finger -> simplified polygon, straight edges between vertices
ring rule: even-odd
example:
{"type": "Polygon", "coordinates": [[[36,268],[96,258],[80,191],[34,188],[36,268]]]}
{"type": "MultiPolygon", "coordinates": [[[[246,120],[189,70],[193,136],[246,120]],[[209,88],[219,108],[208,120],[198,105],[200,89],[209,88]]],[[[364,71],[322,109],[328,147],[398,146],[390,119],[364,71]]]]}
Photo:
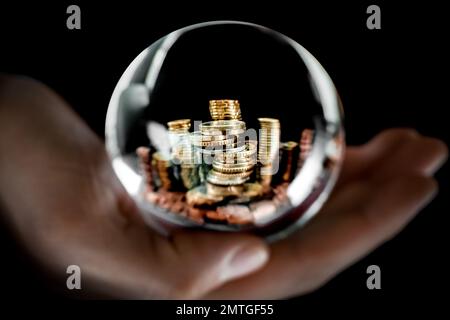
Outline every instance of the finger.
{"type": "Polygon", "coordinates": [[[382,187],[375,187],[367,182],[359,185],[352,186],[353,200],[363,199],[340,215],[327,216],[324,220],[319,216],[302,230],[294,236],[273,245],[271,252],[271,260],[262,270],[245,278],[228,284],[213,292],[209,297],[214,298],[281,298],[311,291],[324,283],[337,273],[395,234],[432,198],[436,191],[436,185],[432,179],[418,176],[402,176],[390,181],[386,181],[382,187]]]}
{"type": "Polygon", "coordinates": [[[422,136],[413,130],[409,129],[391,129],[381,133],[366,145],[358,147],[351,147],[347,149],[342,171],[341,176],[338,182],[338,187],[363,175],[367,176],[372,175],[383,177],[389,177],[400,172],[415,172],[418,174],[432,175],[446,160],[448,156],[448,148],[443,142],[437,139],[422,136]],[[389,165],[385,167],[383,173],[373,169],[382,162],[389,162],[389,165]]]}
{"type": "Polygon", "coordinates": [[[160,256],[156,257],[163,273],[162,278],[168,281],[163,296],[171,298],[186,299],[199,298],[227,282],[247,275],[259,269],[268,261],[269,255],[268,247],[261,238],[246,235],[209,233],[182,232],[174,235],[168,247],[162,248],[160,256]]]}
{"type": "MultiPolygon", "coordinates": [[[[448,151],[446,146],[442,141],[432,138],[425,137],[418,135],[411,135],[409,138],[405,136],[397,146],[391,153],[387,153],[376,155],[377,149],[376,145],[369,143],[366,147],[366,153],[371,152],[373,158],[379,158],[364,170],[360,168],[358,173],[360,181],[371,180],[373,184],[381,183],[385,180],[389,180],[396,176],[403,175],[410,175],[431,176],[444,162],[448,156],[448,151]]],[[[346,186],[341,186],[335,190],[329,202],[323,207],[328,214],[333,211],[338,213],[345,209],[348,204],[355,201],[348,196],[353,196],[346,186]],[[340,201],[334,201],[335,197],[344,199],[340,201]]],[[[364,162],[364,157],[355,156],[352,160],[356,163],[364,162]]],[[[398,138],[402,135],[394,134],[398,138]]],[[[390,135],[385,135],[386,139],[390,135]]],[[[355,174],[354,179],[358,179],[355,174]]],[[[407,131],[401,134],[407,134],[407,131]]],[[[378,141],[382,143],[382,139],[378,141]]]]}
{"type": "Polygon", "coordinates": [[[384,160],[386,164],[379,170],[372,172],[372,177],[376,179],[382,179],[389,178],[396,175],[404,173],[414,173],[420,175],[430,176],[434,174],[437,169],[444,163],[448,156],[448,150],[446,144],[439,140],[434,138],[421,136],[417,136],[414,138],[406,141],[395,150],[392,155],[387,155],[384,160]]]}
{"type": "Polygon", "coordinates": [[[350,181],[360,178],[361,175],[365,173],[370,172],[371,168],[376,167],[382,161],[390,156],[402,145],[406,142],[415,138],[419,135],[415,130],[404,128],[396,128],[383,131],[366,144],[361,146],[353,147],[347,147],[341,173],[337,186],[338,187],[345,184],[350,181]]]}

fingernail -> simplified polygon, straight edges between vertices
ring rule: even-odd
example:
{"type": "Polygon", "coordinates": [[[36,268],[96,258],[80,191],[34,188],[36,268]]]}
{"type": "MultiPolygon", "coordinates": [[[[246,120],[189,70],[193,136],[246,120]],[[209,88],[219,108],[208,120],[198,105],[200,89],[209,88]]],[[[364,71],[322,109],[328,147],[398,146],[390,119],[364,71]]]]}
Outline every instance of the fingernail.
{"type": "Polygon", "coordinates": [[[241,277],[255,271],[264,265],[267,261],[269,256],[267,250],[263,246],[259,245],[248,245],[239,249],[230,259],[223,273],[224,281],[228,281],[236,278],[241,277]]]}

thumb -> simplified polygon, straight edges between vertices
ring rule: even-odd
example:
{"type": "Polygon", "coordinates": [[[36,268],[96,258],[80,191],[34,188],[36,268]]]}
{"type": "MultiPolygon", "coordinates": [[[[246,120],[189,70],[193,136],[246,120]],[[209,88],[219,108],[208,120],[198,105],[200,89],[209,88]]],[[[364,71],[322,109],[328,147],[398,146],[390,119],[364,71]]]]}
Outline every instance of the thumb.
{"type": "Polygon", "coordinates": [[[188,299],[199,298],[229,281],[242,277],[259,269],[266,263],[269,257],[268,247],[263,240],[254,236],[239,234],[227,234],[208,232],[183,232],[173,235],[171,243],[175,253],[170,262],[177,265],[168,266],[172,287],[169,294],[172,298],[188,299]]]}

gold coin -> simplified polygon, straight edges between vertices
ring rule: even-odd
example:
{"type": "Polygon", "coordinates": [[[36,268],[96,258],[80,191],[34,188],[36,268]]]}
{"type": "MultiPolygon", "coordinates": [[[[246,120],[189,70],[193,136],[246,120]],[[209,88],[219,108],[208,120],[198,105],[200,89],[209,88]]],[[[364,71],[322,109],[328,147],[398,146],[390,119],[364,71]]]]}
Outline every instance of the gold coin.
{"type": "Polygon", "coordinates": [[[226,164],[231,164],[236,165],[238,164],[243,165],[247,165],[254,164],[254,159],[249,157],[237,157],[234,159],[229,159],[229,161],[227,161],[223,158],[219,157],[216,157],[213,163],[216,163],[217,165],[226,164]]]}
{"type": "Polygon", "coordinates": [[[188,131],[190,128],[191,124],[191,120],[189,119],[181,119],[177,120],[171,121],[167,123],[168,126],[170,131],[188,131]]]}
{"type": "Polygon", "coordinates": [[[249,178],[250,177],[235,177],[221,176],[217,175],[217,172],[213,170],[210,170],[207,176],[207,181],[213,184],[218,185],[240,185],[246,182],[249,178]]]}
{"type": "Polygon", "coordinates": [[[244,178],[248,177],[252,174],[252,170],[250,171],[241,172],[229,173],[225,173],[213,170],[211,170],[215,176],[221,179],[227,179],[240,178],[244,178]]]}
{"type": "Polygon", "coordinates": [[[272,164],[266,164],[259,168],[259,174],[262,176],[271,176],[272,174],[272,164]]]}
{"type": "Polygon", "coordinates": [[[193,205],[212,205],[218,202],[223,200],[222,196],[213,195],[206,192],[206,190],[205,186],[201,185],[199,186],[194,188],[190,190],[186,193],[186,199],[188,204],[193,205]]]}
{"type": "Polygon", "coordinates": [[[255,197],[261,195],[263,190],[262,185],[258,183],[245,183],[244,186],[244,195],[248,197],[255,197]]]}
{"type": "Polygon", "coordinates": [[[231,164],[214,161],[213,164],[213,168],[217,171],[224,173],[233,173],[246,172],[253,169],[254,165],[254,164],[250,162],[236,163],[231,163],[231,164]]]}
{"type": "Polygon", "coordinates": [[[208,137],[213,136],[211,137],[226,136],[240,136],[245,133],[245,129],[236,129],[216,130],[210,130],[206,129],[201,132],[202,136],[207,138],[208,137]]]}
{"type": "Polygon", "coordinates": [[[270,118],[258,118],[258,120],[260,123],[261,127],[279,128],[280,127],[280,123],[278,119],[270,118]]]}
{"type": "Polygon", "coordinates": [[[219,99],[217,100],[210,100],[209,103],[210,108],[221,108],[225,106],[230,107],[234,107],[239,108],[240,106],[240,104],[238,100],[226,99],[219,99]]]}
{"type": "Polygon", "coordinates": [[[209,105],[210,113],[213,120],[241,120],[241,114],[239,102],[238,100],[210,100],[209,105]]]}
{"type": "Polygon", "coordinates": [[[225,153],[226,154],[233,154],[244,151],[246,146],[244,145],[242,146],[236,146],[238,147],[232,146],[231,148],[227,146],[223,146],[226,148],[218,148],[220,147],[213,148],[212,146],[212,149],[206,148],[199,149],[202,154],[212,155],[216,156],[220,156],[219,157],[225,153]]]}
{"type": "Polygon", "coordinates": [[[244,147],[241,151],[237,152],[219,153],[215,155],[219,160],[226,162],[232,162],[238,159],[255,158],[257,148],[256,144],[250,143],[247,142],[244,146],[244,147]]]}
{"type": "Polygon", "coordinates": [[[248,207],[249,206],[233,204],[233,205],[228,204],[227,206],[224,206],[217,208],[217,212],[220,214],[225,216],[230,224],[249,224],[253,222],[253,216],[248,207]]]}
{"type": "Polygon", "coordinates": [[[155,162],[156,166],[163,166],[168,167],[170,166],[170,162],[169,159],[159,152],[155,152],[152,157],[155,162]]]}
{"type": "Polygon", "coordinates": [[[298,146],[298,143],[293,141],[287,141],[289,142],[285,142],[281,144],[282,148],[285,150],[292,150],[298,146]]]}
{"type": "Polygon", "coordinates": [[[246,126],[245,127],[245,122],[238,120],[216,120],[214,121],[204,122],[199,125],[199,128],[202,133],[202,134],[206,134],[209,132],[224,132],[228,134],[230,134],[228,130],[236,131],[237,130],[242,129],[240,130],[245,130],[246,126]]]}
{"type": "Polygon", "coordinates": [[[191,133],[190,138],[192,143],[194,143],[198,141],[213,141],[224,140],[228,138],[228,136],[226,135],[221,134],[215,135],[205,135],[200,132],[201,131],[198,131],[191,133]]]}
{"type": "Polygon", "coordinates": [[[199,147],[214,147],[229,146],[233,146],[235,143],[235,139],[233,138],[229,138],[222,140],[205,141],[199,140],[201,141],[193,141],[193,145],[199,147]]]}
{"type": "Polygon", "coordinates": [[[208,182],[206,183],[207,193],[214,196],[226,197],[225,196],[237,195],[241,194],[244,190],[244,186],[242,185],[237,185],[221,186],[212,184],[208,182]]]}

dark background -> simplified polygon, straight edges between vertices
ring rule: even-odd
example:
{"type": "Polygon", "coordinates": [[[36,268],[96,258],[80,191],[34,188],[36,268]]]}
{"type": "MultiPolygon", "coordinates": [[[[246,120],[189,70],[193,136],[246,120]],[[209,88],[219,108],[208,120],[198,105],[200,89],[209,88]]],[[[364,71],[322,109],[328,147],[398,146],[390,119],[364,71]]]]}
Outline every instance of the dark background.
{"type": "MultiPolygon", "coordinates": [[[[430,2],[415,5],[409,2],[393,4],[376,1],[340,4],[321,2],[296,1],[294,6],[275,1],[269,4],[258,2],[248,5],[225,3],[185,4],[169,3],[164,7],[156,2],[94,3],[86,1],[60,1],[54,4],[34,3],[2,4],[0,8],[0,71],[24,74],[41,80],[62,95],[99,135],[103,136],[105,113],[111,94],[122,73],[135,56],[155,40],[178,28],[198,22],[221,19],[242,20],[261,24],[281,32],[297,41],[310,51],[323,65],[334,81],[342,99],[346,116],[347,143],[361,144],[383,129],[391,127],[413,127],[422,133],[450,141],[447,112],[448,106],[448,64],[449,50],[445,45],[449,35],[444,8],[430,2]],[[82,30],[66,30],[66,7],[71,4],[78,4],[81,8],[82,30]],[[382,30],[367,30],[366,25],[366,7],[371,4],[378,4],[381,8],[382,30]]],[[[396,237],[341,274],[321,289],[309,295],[299,298],[299,303],[322,306],[339,300],[344,308],[366,303],[379,309],[393,301],[405,301],[408,308],[412,301],[431,302],[449,295],[444,292],[449,284],[448,267],[449,168],[447,164],[437,175],[440,185],[440,195],[396,237]],[[382,289],[369,291],[366,287],[366,267],[372,264],[380,265],[382,272],[382,289]]],[[[47,287],[45,281],[21,252],[4,226],[0,231],[1,266],[1,290],[11,297],[41,299],[61,297],[47,287]]]]}

